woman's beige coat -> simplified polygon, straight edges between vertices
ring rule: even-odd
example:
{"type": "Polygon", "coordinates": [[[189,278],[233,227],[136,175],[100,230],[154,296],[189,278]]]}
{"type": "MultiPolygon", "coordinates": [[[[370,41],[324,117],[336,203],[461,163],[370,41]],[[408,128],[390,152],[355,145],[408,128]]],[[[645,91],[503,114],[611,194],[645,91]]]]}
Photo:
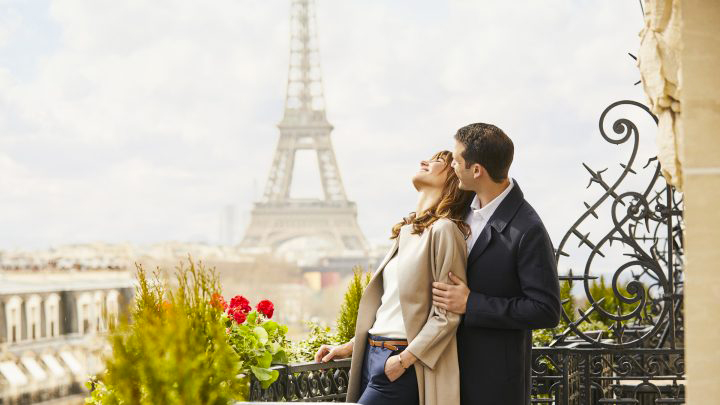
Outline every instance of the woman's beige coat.
{"type": "Polygon", "coordinates": [[[412,225],[403,226],[390,251],[374,274],[361,299],[356,327],[347,396],[347,402],[355,402],[361,396],[360,385],[364,356],[369,330],[373,325],[383,292],[382,274],[385,266],[397,251],[398,281],[401,310],[409,343],[407,349],[419,359],[414,365],[418,382],[420,405],[454,405],[460,403],[459,374],[456,340],[456,330],[460,321],[460,316],[432,306],[432,281],[448,282],[450,271],[464,281],[466,280],[466,243],[461,231],[453,222],[447,219],[440,219],[419,235],[412,234],[412,225]]]}

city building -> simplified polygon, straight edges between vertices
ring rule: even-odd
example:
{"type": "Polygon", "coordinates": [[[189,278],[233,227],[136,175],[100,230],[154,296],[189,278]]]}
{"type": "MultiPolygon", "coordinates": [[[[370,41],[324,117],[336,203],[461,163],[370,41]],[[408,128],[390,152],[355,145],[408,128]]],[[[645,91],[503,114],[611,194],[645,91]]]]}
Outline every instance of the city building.
{"type": "Polygon", "coordinates": [[[32,281],[0,279],[0,405],[33,403],[56,399],[65,399],[67,403],[82,403],[81,398],[85,396],[84,384],[90,376],[103,370],[102,355],[108,348],[104,333],[131,301],[134,293],[133,281],[129,279],[118,279],[106,281],[88,279],[64,281],[41,276],[32,281]]]}

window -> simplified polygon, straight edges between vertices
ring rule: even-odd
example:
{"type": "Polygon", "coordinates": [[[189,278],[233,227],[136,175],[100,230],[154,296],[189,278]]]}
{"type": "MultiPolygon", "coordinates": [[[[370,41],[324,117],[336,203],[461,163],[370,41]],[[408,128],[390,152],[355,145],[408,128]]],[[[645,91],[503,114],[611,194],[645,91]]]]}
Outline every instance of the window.
{"type": "Polygon", "coordinates": [[[102,292],[96,291],[93,298],[93,311],[94,329],[97,333],[104,330],[103,314],[104,308],[104,296],[102,292]]]}
{"type": "Polygon", "coordinates": [[[12,296],[6,303],[5,312],[6,310],[5,316],[7,320],[7,341],[10,343],[15,343],[21,340],[20,332],[21,330],[21,309],[22,299],[17,296],[12,296]]]}
{"type": "Polygon", "coordinates": [[[105,302],[107,323],[108,326],[116,323],[118,317],[119,311],[119,292],[116,290],[110,290],[107,294],[105,302]]]}
{"type": "Polygon", "coordinates": [[[82,334],[89,333],[93,330],[92,325],[92,321],[91,306],[92,298],[90,294],[86,292],[79,295],[77,299],[77,331],[82,334]]]}
{"type": "Polygon", "coordinates": [[[83,304],[82,306],[83,310],[82,325],[83,325],[82,329],[82,333],[87,333],[90,331],[90,327],[89,322],[90,324],[89,313],[89,305],[87,304],[83,304]]]}
{"type": "Polygon", "coordinates": [[[37,295],[32,295],[27,299],[26,304],[26,314],[27,330],[26,334],[28,339],[34,340],[40,337],[39,334],[41,318],[40,315],[41,298],[37,295]]]}
{"type": "Polygon", "coordinates": [[[58,294],[53,293],[46,297],[44,302],[45,308],[45,313],[46,331],[45,336],[49,338],[55,337],[59,335],[60,322],[59,319],[60,298],[58,294]]]}
{"type": "MultiPolygon", "coordinates": [[[[18,342],[17,341],[17,325],[13,323],[11,323],[12,327],[12,337],[10,341],[12,343],[18,342]]],[[[13,308],[11,311],[11,318],[10,322],[14,322],[12,320],[16,318],[16,309],[13,308]]]]}

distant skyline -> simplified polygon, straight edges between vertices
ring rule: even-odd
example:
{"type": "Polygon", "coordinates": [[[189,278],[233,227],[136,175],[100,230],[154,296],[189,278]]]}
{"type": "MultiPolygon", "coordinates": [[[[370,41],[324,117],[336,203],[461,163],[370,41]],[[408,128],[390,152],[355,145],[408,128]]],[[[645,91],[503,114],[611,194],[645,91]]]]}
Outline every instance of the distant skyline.
{"type": "MultiPolygon", "coordinates": [[[[100,241],[145,244],[171,240],[219,243],[220,217],[229,204],[237,207],[236,239],[243,235],[252,203],[261,197],[277,140],[287,81],[289,0],[265,2],[219,0],[206,4],[190,1],[118,2],[106,1],[0,1],[0,250],[45,248],[59,245],[100,241]]],[[[625,154],[602,140],[596,127],[599,115],[610,102],[626,98],[644,102],[637,69],[627,53],[636,51],[643,17],[636,1],[453,1],[447,2],[318,0],[316,4],[321,59],[328,120],[334,125],[333,140],[347,195],[358,204],[360,226],[371,241],[386,242],[390,226],[415,208],[416,195],[409,181],[420,160],[441,149],[452,149],[454,130],[471,122],[491,122],[503,128],[515,142],[516,156],[511,173],[545,222],[555,245],[597,192],[585,191],[587,174],[579,162],[615,170],[625,154]]],[[[312,197],[319,183],[311,160],[302,157],[293,193],[312,197]]],[[[654,137],[651,122],[641,121],[643,154],[653,155],[654,137]]]]}

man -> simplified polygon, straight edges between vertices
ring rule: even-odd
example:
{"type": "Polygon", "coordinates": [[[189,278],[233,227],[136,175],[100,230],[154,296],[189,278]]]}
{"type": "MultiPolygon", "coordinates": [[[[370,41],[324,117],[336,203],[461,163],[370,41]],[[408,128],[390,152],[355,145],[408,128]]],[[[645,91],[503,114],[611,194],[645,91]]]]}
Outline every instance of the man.
{"type": "Polygon", "coordinates": [[[468,240],[467,285],[450,273],[451,284],[433,283],[433,300],[435,305],[455,313],[464,314],[462,322],[457,332],[460,373],[461,401],[463,405],[529,405],[531,385],[531,347],[532,329],[550,328],[558,325],[561,308],[556,265],[551,241],[539,216],[525,199],[519,186],[508,174],[514,151],[513,143],[503,131],[491,124],[475,123],[457,130],[453,167],[459,177],[461,189],[472,190],[476,194],[466,218],[472,232],[468,240]]]}

